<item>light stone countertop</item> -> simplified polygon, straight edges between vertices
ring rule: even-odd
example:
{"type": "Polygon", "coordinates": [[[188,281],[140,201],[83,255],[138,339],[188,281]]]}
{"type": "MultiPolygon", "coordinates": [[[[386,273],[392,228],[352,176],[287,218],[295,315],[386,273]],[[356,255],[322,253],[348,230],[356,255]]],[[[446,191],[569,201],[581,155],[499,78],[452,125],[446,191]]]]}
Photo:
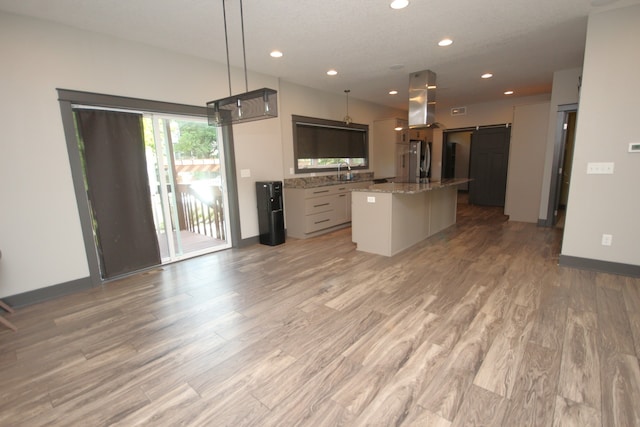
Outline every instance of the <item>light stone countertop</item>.
{"type": "Polygon", "coordinates": [[[441,189],[466,183],[471,181],[471,179],[457,178],[459,179],[449,179],[442,181],[435,181],[427,183],[395,183],[393,182],[377,184],[373,184],[366,188],[359,188],[350,190],[353,192],[370,192],[389,193],[412,194],[441,189]]]}
{"type": "Polygon", "coordinates": [[[340,185],[363,182],[371,182],[373,179],[373,173],[369,172],[365,172],[363,173],[353,173],[353,179],[349,180],[339,180],[336,174],[312,177],[294,178],[290,178],[284,179],[284,188],[297,188],[301,189],[323,187],[325,186],[340,185]]]}

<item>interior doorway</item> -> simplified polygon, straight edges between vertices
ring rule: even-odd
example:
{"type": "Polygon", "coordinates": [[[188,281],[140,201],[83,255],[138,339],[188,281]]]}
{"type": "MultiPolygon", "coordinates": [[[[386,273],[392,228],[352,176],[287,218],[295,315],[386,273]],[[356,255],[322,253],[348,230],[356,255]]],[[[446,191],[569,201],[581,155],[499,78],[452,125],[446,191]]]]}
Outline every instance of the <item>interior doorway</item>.
{"type": "Polygon", "coordinates": [[[563,228],[568,202],[568,198],[575,140],[575,132],[577,117],[577,104],[561,105],[558,110],[557,117],[554,157],[552,169],[555,173],[552,173],[547,214],[546,226],[563,228]]]}
{"type": "MultiPolygon", "coordinates": [[[[469,178],[470,153],[472,130],[452,130],[443,132],[442,169],[442,179],[463,178],[469,178]]],[[[469,192],[469,184],[465,183],[458,186],[459,191],[469,192]]]]}

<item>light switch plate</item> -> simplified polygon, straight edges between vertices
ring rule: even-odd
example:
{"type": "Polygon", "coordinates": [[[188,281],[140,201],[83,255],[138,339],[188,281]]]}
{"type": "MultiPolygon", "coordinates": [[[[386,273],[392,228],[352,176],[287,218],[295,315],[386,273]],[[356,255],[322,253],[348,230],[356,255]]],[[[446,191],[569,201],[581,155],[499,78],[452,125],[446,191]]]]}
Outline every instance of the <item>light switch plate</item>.
{"type": "Polygon", "coordinates": [[[367,202],[370,203],[375,203],[376,201],[376,200],[375,196],[367,196],[367,202]]]}
{"type": "Polygon", "coordinates": [[[589,162],[587,165],[587,174],[614,174],[614,162],[589,162]]]}
{"type": "Polygon", "coordinates": [[[251,174],[250,169],[241,169],[240,173],[242,178],[246,178],[251,177],[251,174]]]}

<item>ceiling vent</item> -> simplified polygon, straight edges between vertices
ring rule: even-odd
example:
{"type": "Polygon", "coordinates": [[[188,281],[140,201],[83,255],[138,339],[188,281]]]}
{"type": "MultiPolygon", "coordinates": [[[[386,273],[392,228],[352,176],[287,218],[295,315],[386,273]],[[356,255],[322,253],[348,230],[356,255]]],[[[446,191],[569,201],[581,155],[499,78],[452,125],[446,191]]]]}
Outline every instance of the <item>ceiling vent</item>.
{"type": "Polygon", "coordinates": [[[451,116],[462,116],[467,114],[466,107],[467,106],[463,107],[457,107],[451,108],[451,116]]]}

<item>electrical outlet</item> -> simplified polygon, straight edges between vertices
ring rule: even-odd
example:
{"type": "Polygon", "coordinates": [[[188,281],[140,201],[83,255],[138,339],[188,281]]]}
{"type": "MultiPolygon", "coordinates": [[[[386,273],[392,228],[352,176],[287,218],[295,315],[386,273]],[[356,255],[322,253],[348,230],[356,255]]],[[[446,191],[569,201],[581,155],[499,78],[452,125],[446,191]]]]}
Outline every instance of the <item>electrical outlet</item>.
{"type": "Polygon", "coordinates": [[[612,235],[610,234],[603,234],[602,237],[601,244],[604,246],[611,246],[612,244],[612,235]]]}
{"type": "Polygon", "coordinates": [[[367,203],[375,203],[376,201],[376,200],[375,196],[367,196],[367,203]]]}

